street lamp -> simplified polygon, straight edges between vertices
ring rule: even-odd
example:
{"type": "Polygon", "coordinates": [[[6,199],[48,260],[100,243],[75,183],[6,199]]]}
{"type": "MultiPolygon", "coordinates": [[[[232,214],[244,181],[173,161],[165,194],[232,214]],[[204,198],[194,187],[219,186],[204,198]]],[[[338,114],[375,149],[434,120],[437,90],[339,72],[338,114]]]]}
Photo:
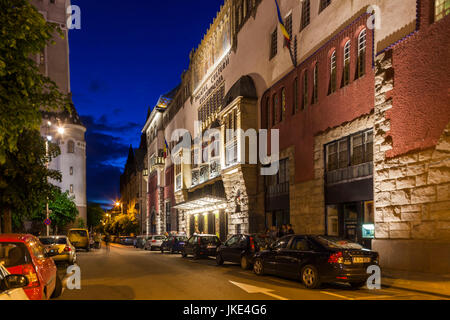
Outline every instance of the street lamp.
{"type": "MultiPolygon", "coordinates": [[[[49,144],[53,139],[53,138],[49,133],[50,128],[52,124],[49,120],[47,123],[47,134],[45,142],[46,152],[46,167],[48,171],[49,165],[49,144]]],[[[48,221],[50,217],[49,203],[49,199],[47,196],[46,207],[46,220],[48,221]]],[[[66,130],[62,127],[58,127],[57,131],[59,135],[63,135],[65,131],[66,130]]],[[[46,235],[49,236],[50,232],[50,225],[46,223],[46,235]]]]}
{"type": "Polygon", "coordinates": [[[115,201],[115,206],[118,207],[120,206],[121,210],[121,214],[123,214],[123,203],[122,203],[118,201],[116,203],[115,201]]]}

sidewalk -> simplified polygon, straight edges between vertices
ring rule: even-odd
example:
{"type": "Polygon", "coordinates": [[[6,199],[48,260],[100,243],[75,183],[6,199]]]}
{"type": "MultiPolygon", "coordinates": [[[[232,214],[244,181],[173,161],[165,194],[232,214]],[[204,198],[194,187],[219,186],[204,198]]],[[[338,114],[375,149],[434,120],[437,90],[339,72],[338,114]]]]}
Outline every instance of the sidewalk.
{"type": "Polygon", "coordinates": [[[382,286],[425,293],[440,295],[444,298],[450,298],[450,274],[442,275],[404,271],[388,269],[382,269],[382,286]]]}

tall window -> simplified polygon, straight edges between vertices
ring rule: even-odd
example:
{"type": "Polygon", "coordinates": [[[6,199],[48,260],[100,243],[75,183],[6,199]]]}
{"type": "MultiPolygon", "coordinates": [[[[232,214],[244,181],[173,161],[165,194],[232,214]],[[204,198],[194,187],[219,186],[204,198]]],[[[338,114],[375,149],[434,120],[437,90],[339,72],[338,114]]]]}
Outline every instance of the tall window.
{"type": "Polygon", "coordinates": [[[74,168],[72,167],[70,167],[70,175],[73,176],[74,172],[74,168]]]}
{"type": "Polygon", "coordinates": [[[298,80],[296,77],[293,84],[294,100],[294,105],[293,112],[295,115],[298,111],[298,80]]]}
{"type": "Polygon", "coordinates": [[[320,0],[320,4],[319,13],[323,11],[324,9],[330,5],[331,1],[332,0],[320,0]]]}
{"type": "Polygon", "coordinates": [[[74,185],[72,185],[74,184],[70,185],[70,192],[71,194],[74,193],[74,185]]]}
{"type": "Polygon", "coordinates": [[[271,59],[277,55],[277,40],[278,42],[277,33],[277,28],[274,28],[276,29],[272,32],[271,37],[270,55],[270,59],[271,59]]]}
{"type": "MultiPolygon", "coordinates": [[[[291,40],[292,40],[292,14],[290,14],[285,20],[285,25],[286,31],[287,31],[289,35],[291,40]]],[[[285,38],[285,45],[287,45],[287,41],[285,38]]]]}
{"type": "Polygon", "coordinates": [[[285,120],[286,110],[286,91],[284,87],[281,92],[281,110],[280,121],[284,121],[285,120]]]}
{"type": "Polygon", "coordinates": [[[314,104],[318,102],[318,66],[318,62],[317,62],[314,67],[313,80],[313,91],[312,100],[312,104],[314,104]]]}
{"type": "Polygon", "coordinates": [[[336,91],[336,75],[337,71],[336,66],[336,51],[334,51],[331,56],[330,61],[330,77],[329,92],[330,94],[336,91]]]}
{"type": "Polygon", "coordinates": [[[435,0],[435,21],[438,21],[443,18],[447,15],[450,14],[450,0],[435,0]]]}
{"type": "Polygon", "coordinates": [[[302,106],[302,110],[303,110],[307,107],[309,99],[308,98],[308,70],[305,70],[303,78],[303,95],[302,106]]]}
{"type": "Polygon", "coordinates": [[[71,139],[68,143],[68,153],[75,153],[75,144],[71,139]]]}
{"type": "Polygon", "coordinates": [[[266,118],[267,129],[271,128],[270,127],[270,100],[268,96],[266,99],[266,114],[267,120],[266,118]]]}
{"type": "Polygon", "coordinates": [[[344,63],[343,75],[342,86],[345,86],[349,84],[350,80],[350,68],[351,48],[351,44],[350,40],[345,44],[344,49],[344,59],[343,63],[344,63]]]}
{"type": "Polygon", "coordinates": [[[365,60],[366,54],[366,29],[363,29],[359,35],[358,40],[358,51],[357,72],[357,76],[358,78],[364,75],[365,73],[365,66],[366,58],[365,60]]]}
{"type": "Polygon", "coordinates": [[[272,125],[273,127],[276,123],[276,96],[275,94],[272,98],[272,125]]]}
{"type": "Polygon", "coordinates": [[[304,2],[303,0],[302,13],[302,18],[301,25],[301,29],[303,29],[310,24],[310,0],[305,0],[304,2]]]}

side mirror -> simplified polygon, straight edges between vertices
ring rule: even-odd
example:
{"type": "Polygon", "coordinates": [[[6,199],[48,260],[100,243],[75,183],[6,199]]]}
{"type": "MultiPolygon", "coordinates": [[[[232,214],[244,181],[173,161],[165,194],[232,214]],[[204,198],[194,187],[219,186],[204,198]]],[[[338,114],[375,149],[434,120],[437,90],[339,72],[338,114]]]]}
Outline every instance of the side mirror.
{"type": "Polygon", "coordinates": [[[28,278],[26,276],[22,275],[8,275],[3,279],[4,285],[6,290],[21,288],[28,286],[29,282],[28,278]]]}

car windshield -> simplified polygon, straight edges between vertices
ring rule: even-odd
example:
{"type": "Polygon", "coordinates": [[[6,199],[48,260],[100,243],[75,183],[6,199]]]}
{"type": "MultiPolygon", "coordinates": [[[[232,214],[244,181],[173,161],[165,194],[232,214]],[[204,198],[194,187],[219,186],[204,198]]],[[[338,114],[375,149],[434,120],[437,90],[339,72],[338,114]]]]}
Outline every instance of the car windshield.
{"type": "Polygon", "coordinates": [[[359,244],[351,242],[347,240],[333,237],[324,236],[320,236],[316,238],[320,243],[326,247],[330,248],[349,249],[363,249],[363,247],[359,244]]]}
{"type": "Polygon", "coordinates": [[[163,236],[155,236],[154,239],[157,240],[163,240],[166,238],[163,236]]]}
{"type": "Polygon", "coordinates": [[[216,237],[201,237],[201,239],[202,243],[207,244],[217,244],[219,243],[219,239],[216,237]]]}
{"type": "Polygon", "coordinates": [[[83,237],[87,237],[87,232],[84,230],[73,230],[69,231],[70,236],[71,235],[75,235],[83,237]]]}
{"type": "Polygon", "coordinates": [[[27,249],[24,243],[0,242],[0,263],[6,268],[8,268],[26,264],[31,260],[27,249]]]}
{"type": "Polygon", "coordinates": [[[53,238],[39,238],[40,242],[44,245],[51,245],[55,244],[55,239],[53,238]]]}
{"type": "Polygon", "coordinates": [[[65,238],[57,238],[56,240],[56,244],[61,244],[59,245],[66,244],[67,244],[67,239],[65,238]]]}

